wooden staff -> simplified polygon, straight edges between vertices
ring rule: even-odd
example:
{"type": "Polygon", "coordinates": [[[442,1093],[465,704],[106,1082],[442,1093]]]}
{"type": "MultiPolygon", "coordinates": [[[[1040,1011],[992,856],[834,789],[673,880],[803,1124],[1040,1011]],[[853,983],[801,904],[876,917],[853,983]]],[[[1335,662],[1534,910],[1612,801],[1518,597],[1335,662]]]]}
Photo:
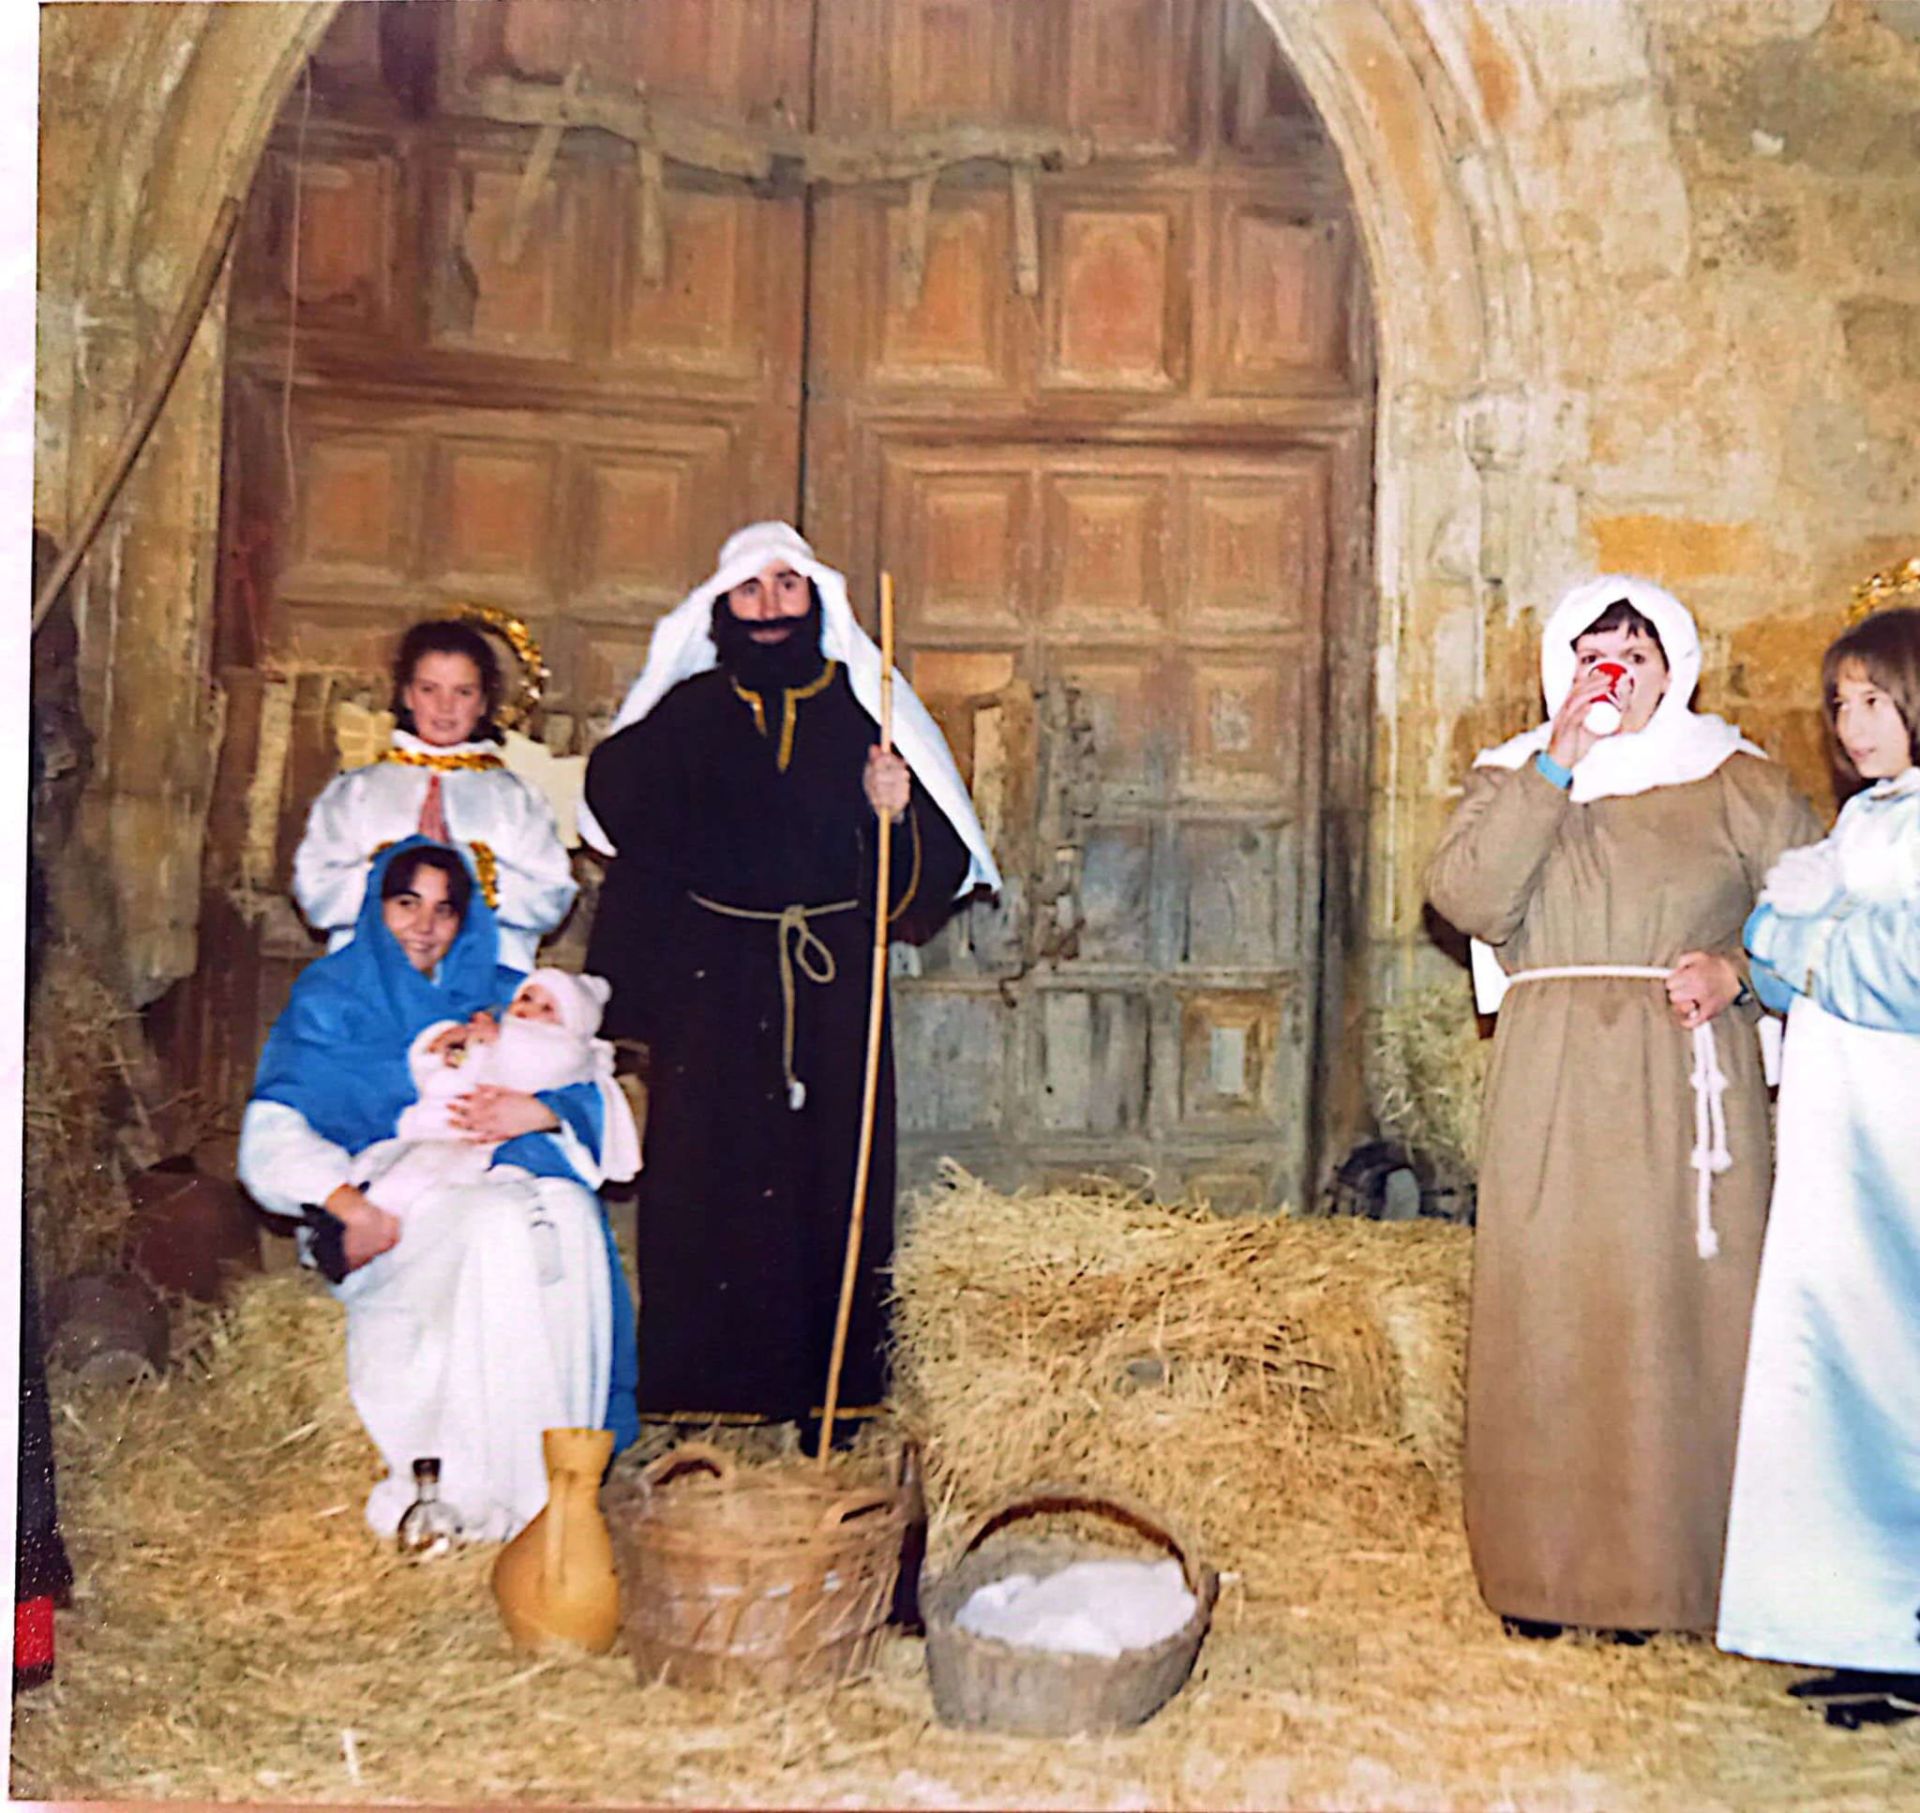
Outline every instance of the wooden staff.
{"type": "MultiPolygon", "coordinates": [[[[892,812],[879,813],[876,900],[865,1073],[856,1167],[845,1255],[816,1460],[823,1470],[830,1452],[842,1368],[861,1249],[865,1206],[870,1171],[884,1022],[888,953],[892,812]]],[[[881,577],[881,749],[891,753],[892,681],[894,666],[894,606],[891,574],[884,572],[881,577]]]]}
{"type": "Polygon", "coordinates": [[[185,289],[171,329],[140,400],[87,511],[76,526],[67,549],[42,584],[34,602],[31,627],[37,633],[68,579],[84,558],[117,497],[166,402],[223,267],[240,213],[240,202],[229,196],[219,206],[211,235],[185,289]]]}

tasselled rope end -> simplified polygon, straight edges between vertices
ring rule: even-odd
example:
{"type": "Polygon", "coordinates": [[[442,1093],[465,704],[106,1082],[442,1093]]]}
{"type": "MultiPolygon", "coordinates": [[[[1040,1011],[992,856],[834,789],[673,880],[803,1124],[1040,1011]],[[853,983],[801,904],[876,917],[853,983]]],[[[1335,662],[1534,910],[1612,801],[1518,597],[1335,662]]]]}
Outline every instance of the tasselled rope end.
{"type": "Polygon", "coordinates": [[[1698,1256],[1703,1260],[1710,1260],[1718,1256],[1720,1249],[1716,1231],[1710,1225],[1697,1230],[1696,1245],[1698,1256]]]}
{"type": "Polygon", "coordinates": [[[795,1078],[788,1082],[788,1105],[791,1111],[798,1112],[804,1107],[807,1093],[806,1086],[802,1080],[795,1078]]]}

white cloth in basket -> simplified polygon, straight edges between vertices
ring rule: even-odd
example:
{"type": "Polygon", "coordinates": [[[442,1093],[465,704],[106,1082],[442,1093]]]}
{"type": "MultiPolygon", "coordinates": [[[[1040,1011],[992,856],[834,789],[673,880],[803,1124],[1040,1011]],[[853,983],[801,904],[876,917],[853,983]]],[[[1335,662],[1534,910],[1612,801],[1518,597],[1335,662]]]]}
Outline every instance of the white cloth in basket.
{"type": "Polygon", "coordinates": [[[954,1616],[956,1627],[1022,1647],[1115,1658],[1127,1651],[1148,1648],[1181,1630],[1194,1614],[1198,1602],[1186,1586],[1178,1560],[1154,1562],[1120,1559],[1078,1561],[1042,1578],[1017,1572],[977,1588],[954,1616]]]}

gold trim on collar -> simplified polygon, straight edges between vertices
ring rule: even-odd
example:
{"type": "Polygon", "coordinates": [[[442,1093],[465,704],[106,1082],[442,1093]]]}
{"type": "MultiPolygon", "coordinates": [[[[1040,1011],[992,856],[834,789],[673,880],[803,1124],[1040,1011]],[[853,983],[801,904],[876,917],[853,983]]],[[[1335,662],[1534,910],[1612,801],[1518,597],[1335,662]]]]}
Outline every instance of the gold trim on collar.
{"type": "MultiPolygon", "coordinates": [[[[805,686],[783,691],[781,731],[776,759],[778,771],[784,772],[789,768],[797,727],[797,709],[799,704],[818,695],[832,683],[840,665],[835,658],[828,658],[820,674],[805,686]]],[[[764,696],[742,685],[737,679],[729,676],[734,693],[751,707],[758,732],[764,739],[768,733],[764,696]]]]}
{"type": "Polygon", "coordinates": [[[752,710],[758,734],[764,738],[766,734],[766,723],[763,697],[760,693],[744,687],[737,680],[730,677],[730,682],[737,697],[749,704],[752,710]]]}
{"type": "Polygon", "coordinates": [[[832,682],[838,667],[837,661],[829,657],[819,677],[804,687],[786,690],[784,694],[782,729],[777,759],[778,770],[785,773],[790,762],[797,725],[797,705],[816,696],[832,682]]]}
{"type": "Polygon", "coordinates": [[[379,760],[443,773],[492,770],[506,767],[504,760],[498,753],[472,752],[455,755],[433,755],[390,747],[379,760]]]}

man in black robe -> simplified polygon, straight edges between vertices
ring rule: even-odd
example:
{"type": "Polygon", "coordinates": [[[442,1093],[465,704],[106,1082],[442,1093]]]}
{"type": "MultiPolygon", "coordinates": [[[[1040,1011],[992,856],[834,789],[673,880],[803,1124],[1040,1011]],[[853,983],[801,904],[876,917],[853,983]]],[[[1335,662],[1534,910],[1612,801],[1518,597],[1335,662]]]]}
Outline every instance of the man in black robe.
{"type": "MultiPolygon", "coordinates": [[[[761,524],[728,543],[706,629],[717,665],[674,683],[593,753],[585,783],[589,817],[617,850],[600,895],[586,966],[613,983],[606,1031],[648,1044],[648,1119],[638,1215],[641,1416],[682,1422],[747,1417],[811,1422],[824,1399],[856,1167],[872,958],[876,844],[884,809],[892,815],[890,935],[924,939],[944,921],[985,847],[967,807],[967,839],[913,781],[902,756],[879,749],[875,722],[850,685],[847,665],[822,649],[822,601],[810,552],[792,531],[761,524]]],[[[894,1239],[894,1096],[890,1040],[884,1043],[862,1250],[837,1403],[849,1418],[872,1412],[886,1395],[886,1276],[894,1239]]]]}

